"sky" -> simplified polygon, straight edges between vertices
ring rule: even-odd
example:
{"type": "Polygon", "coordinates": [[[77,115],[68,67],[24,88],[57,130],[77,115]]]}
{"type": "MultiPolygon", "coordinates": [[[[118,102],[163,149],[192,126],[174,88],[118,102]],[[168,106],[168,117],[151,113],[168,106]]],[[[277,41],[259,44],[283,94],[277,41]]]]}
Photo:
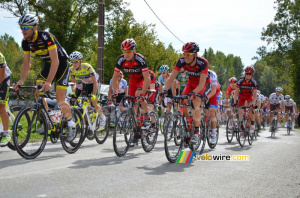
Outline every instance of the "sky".
{"type": "MultiPolygon", "coordinates": [[[[242,61],[245,66],[253,64],[255,61],[251,60],[256,54],[257,48],[267,44],[260,40],[262,28],[266,28],[268,24],[272,22],[276,13],[274,6],[273,0],[190,0],[186,1],[178,0],[145,0],[163,22],[181,41],[180,41],[169,32],[156,17],[147,5],[144,0],[124,0],[131,4],[127,7],[133,12],[135,20],[140,23],[144,22],[147,24],[154,24],[158,39],[167,46],[171,43],[176,50],[180,51],[184,42],[194,41],[198,43],[200,47],[200,54],[202,55],[205,49],[211,48],[215,51],[222,51],[226,55],[231,54],[241,57],[242,61]]],[[[17,23],[18,19],[5,10],[0,9],[0,36],[6,33],[15,38],[16,43],[21,43],[22,35],[17,23]]]]}

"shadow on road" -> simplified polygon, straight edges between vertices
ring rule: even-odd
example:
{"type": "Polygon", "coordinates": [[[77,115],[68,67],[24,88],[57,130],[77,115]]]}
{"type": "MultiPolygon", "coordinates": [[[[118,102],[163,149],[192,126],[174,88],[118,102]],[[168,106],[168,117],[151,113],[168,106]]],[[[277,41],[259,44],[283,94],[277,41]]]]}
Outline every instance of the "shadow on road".
{"type": "Polygon", "coordinates": [[[146,171],[148,171],[144,174],[153,175],[163,175],[168,173],[177,172],[182,172],[186,171],[183,169],[191,168],[189,167],[195,166],[191,163],[183,164],[175,163],[171,163],[167,162],[162,164],[161,165],[154,168],[152,167],[145,166],[139,167],[135,167],[138,169],[142,169],[146,171]]]}

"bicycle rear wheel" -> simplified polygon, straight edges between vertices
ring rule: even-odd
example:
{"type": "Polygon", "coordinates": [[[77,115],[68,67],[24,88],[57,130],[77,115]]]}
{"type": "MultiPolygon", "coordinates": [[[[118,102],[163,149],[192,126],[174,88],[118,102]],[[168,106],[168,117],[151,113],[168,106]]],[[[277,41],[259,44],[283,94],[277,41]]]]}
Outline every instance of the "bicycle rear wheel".
{"type": "MultiPolygon", "coordinates": [[[[9,115],[11,116],[15,116],[13,117],[16,118],[17,115],[22,108],[23,107],[17,106],[13,106],[15,107],[11,107],[10,110],[13,115],[9,115]]],[[[16,119],[12,119],[12,121],[10,117],[9,120],[9,130],[11,130],[10,135],[12,138],[12,134],[14,121],[16,119]]],[[[15,145],[14,147],[13,139],[11,138],[10,142],[8,142],[7,146],[12,150],[16,150],[15,145]]],[[[18,128],[19,126],[19,128],[23,126],[19,125],[18,128]]]]}
{"type": "Polygon", "coordinates": [[[273,119],[272,124],[270,127],[271,127],[271,137],[275,137],[275,131],[277,126],[277,122],[273,119]]]}
{"type": "Polygon", "coordinates": [[[129,148],[129,144],[133,139],[134,135],[133,130],[133,116],[127,111],[123,111],[117,119],[113,135],[113,147],[116,154],[116,155],[120,157],[125,155],[127,152],[129,148]]]}
{"type": "Polygon", "coordinates": [[[200,151],[199,149],[199,154],[202,154],[204,150],[206,144],[208,131],[208,127],[207,123],[208,124],[205,119],[206,118],[202,118],[200,125],[201,126],[200,129],[199,143],[200,151]]]}
{"type": "Polygon", "coordinates": [[[234,133],[234,122],[233,117],[231,114],[228,118],[228,120],[226,126],[226,135],[228,143],[231,143],[233,139],[234,133]],[[229,130],[230,122],[232,127],[231,131],[229,131],[229,130]]]}
{"type": "Polygon", "coordinates": [[[152,111],[149,113],[150,117],[151,126],[147,129],[145,133],[142,137],[141,143],[142,141],[142,146],[145,152],[150,152],[154,147],[156,143],[158,134],[158,124],[159,126],[158,115],[153,111],[152,111]]]}
{"type": "Polygon", "coordinates": [[[239,120],[238,131],[237,136],[238,134],[238,141],[241,147],[244,147],[246,141],[247,135],[246,126],[247,128],[246,124],[247,126],[247,122],[244,116],[242,116],[239,120]]]}
{"type": "Polygon", "coordinates": [[[80,147],[82,143],[84,140],[85,135],[83,127],[84,126],[81,112],[76,108],[72,107],[71,106],[72,118],[75,123],[76,133],[76,134],[73,140],[69,142],[66,141],[66,135],[68,128],[68,123],[67,119],[63,117],[60,126],[60,130],[61,134],[62,134],[60,138],[63,149],[68,153],[71,154],[75,153],[80,147]]]}
{"type": "Polygon", "coordinates": [[[164,143],[165,153],[167,158],[169,162],[174,163],[176,162],[181,150],[182,150],[183,142],[183,134],[186,134],[185,127],[180,123],[181,121],[181,117],[179,116],[173,117],[175,116],[170,116],[170,117],[165,128],[165,132],[164,134],[165,138],[164,139],[164,143]]]}
{"type": "Polygon", "coordinates": [[[216,146],[218,142],[219,132],[219,124],[217,124],[216,139],[216,143],[214,144],[211,143],[211,139],[213,135],[211,130],[210,133],[209,131],[207,138],[208,146],[212,149],[214,149],[216,146]]]}
{"type": "Polygon", "coordinates": [[[17,151],[23,158],[28,159],[33,159],[40,155],[44,149],[47,141],[48,129],[48,124],[45,115],[42,111],[38,112],[36,108],[30,107],[23,107],[20,111],[15,120],[13,127],[13,141],[17,151]],[[21,125],[23,127],[18,127],[21,125]]]}

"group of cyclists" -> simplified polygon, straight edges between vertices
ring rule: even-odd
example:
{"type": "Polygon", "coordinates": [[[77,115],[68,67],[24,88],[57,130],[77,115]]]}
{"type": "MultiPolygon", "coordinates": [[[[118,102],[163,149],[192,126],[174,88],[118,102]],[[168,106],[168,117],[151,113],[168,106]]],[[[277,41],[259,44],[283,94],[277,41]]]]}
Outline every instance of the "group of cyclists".
{"type": "MultiPolygon", "coordinates": [[[[265,98],[259,91],[257,83],[253,77],[255,71],[253,66],[246,66],[244,75],[238,79],[234,77],[229,78],[229,86],[226,92],[226,96],[222,98],[221,86],[218,81],[216,72],[210,69],[208,61],[198,55],[199,45],[195,42],[185,43],[182,48],[183,56],[179,58],[172,72],[167,64],[159,67],[160,75],[157,79],[155,73],[149,69],[146,61],[143,55],[137,53],[137,44],[133,38],[123,40],[121,44],[122,55],[118,57],[110,85],[108,96],[109,102],[116,101],[120,104],[120,112],[125,110],[120,101],[124,95],[136,97],[143,110],[144,121],[141,129],[157,128],[149,115],[158,101],[163,101],[166,111],[171,112],[172,96],[185,95],[189,97],[182,102],[183,110],[183,116],[188,117],[189,113],[186,105],[190,99],[193,105],[192,112],[194,129],[190,140],[191,144],[199,141],[202,108],[211,120],[212,136],[211,143],[215,144],[217,140],[217,122],[225,116],[225,106],[231,106],[230,110],[236,107],[248,106],[252,109],[262,109],[264,112],[250,111],[251,122],[250,133],[255,131],[255,120],[260,127],[264,115],[270,110],[269,123],[273,118],[273,112],[277,110],[278,126],[281,122],[281,111],[292,112],[292,129],[294,129],[295,112],[297,112],[296,104],[289,95],[283,96],[281,87],[276,88],[276,92],[265,98]],[[128,84],[123,78],[124,74],[128,76],[129,80],[128,84]]],[[[24,59],[21,71],[20,80],[13,85],[14,89],[18,90],[24,83],[30,69],[31,52],[44,59],[44,65],[35,82],[42,85],[42,90],[47,91],[51,88],[52,83],[56,82],[56,100],[64,116],[68,121],[68,134],[67,141],[71,141],[75,135],[75,124],[72,118],[70,104],[65,100],[69,77],[74,84],[72,98],[81,95],[90,95],[92,104],[100,116],[100,128],[105,126],[106,118],[98,104],[99,77],[91,65],[83,62],[83,56],[79,51],[71,52],[70,57],[56,39],[54,35],[48,32],[38,30],[38,17],[32,14],[26,14],[19,18],[19,24],[23,35],[22,48],[24,52],[24,59]],[[68,67],[70,59],[72,66],[68,67]]],[[[4,56],[0,52],[0,102],[0,113],[3,125],[3,135],[1,139],[0,146],[6,145],[10,140],[8,125],[8,118],[3,101],[8,101],[8,90],[11,72],[6,64],[4,56]]],[[[239,109],[238,116],[243,115],[243,109],[239,109]]],[[[232,123],[229,123],[229,130],[232,130],[232,123]]],[[[139,108],[135,105],[135,111],[139,108]]]]}

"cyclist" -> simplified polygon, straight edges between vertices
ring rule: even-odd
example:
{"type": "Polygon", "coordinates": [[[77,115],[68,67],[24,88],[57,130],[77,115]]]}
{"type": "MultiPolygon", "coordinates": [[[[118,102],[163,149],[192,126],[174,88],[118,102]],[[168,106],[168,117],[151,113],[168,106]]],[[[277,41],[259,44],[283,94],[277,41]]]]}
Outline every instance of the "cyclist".
{"type": "MultiPolygon", "coordinates": [[[[120,70],[119,75],[117,80],[117,84],[119,85],[118,91],[117,89],[118,95],[117,93],[116,99],[115,97],[117,103],[120,104],[122,112],[123,111],[125,110],[122,103],[120,103],[122,98],[124,95],[128,95],[128,87],[127,82],[123,77],[123,72],[121,71],[120,70]]],[[[110,80],[108,95],[108,98],[109,102],[113,100],[112,95],[113,91],[114,93],[112,86],[112,81],[113,79],[110,80]]]]}
{"type": "MultiPolygon", "coordinates": [[[[131,38],[129,39],[125,39],[121,44],[121,49],[123,53],[118,59],[115,66],[112,83],[112,87],[114,91],[113,97],[116,97],[118,93],[116,90],[118,90],[118,86],[117,81],[119,73],[122,68],[127,75],[128,75],[129,79],[129,95],[135,97],[139,97],[139,100],[138,100],[144,109],[144,121],[142,129],[148,129],[150,126],[150,117],[148,113],[147,103],[144,98],[147,92],[150,83],[150,79],[149,75],[148,68],[145,58],[140,54],[136,52],[137,43],[131,38]]],[[[137,107],[135,104],[134,108],[137,113],[137,107]]],[[[135,139],[132,141],[134,142],[137,140],[135,139]]]]}
{"type": "MultiPolygon", "coordinates": [[[[164,87],[164,95],[166,95],[169,88],[179,72],[182,68],[186,69],[189,76],[189,79],[187,85],[183,91],[181,95],[190,95],[190,97],[193,102],[194,110],[192,110],[195,129],[194,133],[191,140],[190,139],[191,143],[197,143],[199,139],[199,129],[201,117],[201,111],[200,106],[205,95],[204,93],[206,89],[207,81],[208,68],[209,66],[208,61],[204,58],[198,56],[199,48],[198,44],[195,42],[188,42],[182,46],[183,56],[179,58],[172,72],[170,77],[167,81],[164,87]]],[[[187,118],[188,115],[187,108],[184,104],[184,114],[187,118]]]]}
{"type": "Polygon", "coordinates": [[[297,109],[296,104],[292,98],[291,99],[290,95],[286,95],[285,98],[284,102],[285,110],[286,116],[285,114],[285,118],[286,124],[285,122],[285,127],[287,127],[288,113],[291,112],[292,130],[294,130],[295,121],[295,117],[294,116],[295,112],[297,112],[297,109]]]}
{"type": "Polygon", "coordinates": [[[257,90],[257,100],[255,106],[257,111],[255,111],[255,117],[258,129],[260,130],[261,129],[260,124],[261,126],[261,112],[262,102],[264,99],[263,95],[261,94],[260,90],[257,90]]]}
{"type": "Polygon", "coordinates": [[[0,115],[2,119],[3,130],[4,131],[0,131],[1,134],[3,132],[3,135],[0,142],[0,146],[5,146],[10,141],[11,137],[10,137],[8,129],[9,117],[6,111],[6,107],[5,103],[6,103],[8,99],[8,95],[10,83],[10,78],[11,72],[8,66],[7,65],[5,58],[1,52],[0,53],[0,99],[0,115]]]}
{"type": "MultiPolygon", "coordinates": [[[[269,122],[270,124],[271,125],[273,118],[273,111],[275,111],[276,109],[277,112],[278,128],[281,127],[281,117],[280,115],[283,108],[283,106],[284,96],[280,93],[282,93],[282,89],[281,87],[277,87],[275,90],[276,92],[271,94],[269,97],[268,104],[268,110],[271,111],[270,114],[269,122]]],[[[270,128],[271,131],[271,126],[270,128]]]]}
{"type": "MultiPolygon", "coordinates": [[[[98,82],[96,77],[97,77],[96,73],[94,69],[90,64],[82,62],[83,56],[80,52],[76,51],[75,51],[70,54],[70,59],[73,66],[70,71],[70,74],[72,82],[76,84],[76,77],[80,79],[81,79],[82,85],[82,95],[85,96],[91,96],[91,102],[95,109],[98,113],[100,116],[100,124],[99,129],[105,128],[104,127],[106,122],[106,117],[103,113],[101,108],[98,104],[98,82]]],[[[76,96],[77,97],[80,95],[71,94],[76,96]]],[[[75,92],[74,88],[77,86],[74,86],[73,90],[75,92]]]]}
{"type": "Polygon", "coordinates": [[[217,129],[217,121],[216,114],[218,109],[218,105],[217,96],[219,95],[220,89],[221,88],[219,82],[218,84],[217,75],[214,71],[208,69],[208,73],[207,77],[210,78],[211,84],[211,90],[207,95],[207,100],[209,100],[209,112],[211,120],[212,134],[211,143],[214,144],[215,144],[217,139],[216,135],[217,129]]]}
{"type": "MultiPolygon", "coordinates": [[[[235,91],[235,90],[237,87],[236,82],[237,84],[237,79],[235,77],[231,77],[229,80],[229,82],[230,86],[229,86],[226,91],[225,104],[227,104],[223,106],[228,106],[228,104],[229,104],[233,105],[234,103],[233,104],[234,100],[233,98],[235,91]]],[[[231,132],[233,128],[232,120],[230,120],[230,122],[228,126],[228,131],[231,132]]],[[[226,109],[225,112],[227,115],[231,114],[231,110],[230,109],[226,109]]]]}
{"type": "Polygon", "coordinates": [[[177,80],[173,81],[173,83],[172,87],[175,87],[179,89],[179,92],[177,93],[176,94],[175,89],[172,89],[173,93],[173,95],[182,95],[182,93],[187,84],[189,77],[187,74],[186,70],[183,68],[181,68],[181,69],[177,76],[176,75],[176,79],[177,80]]]}
{"type": "MultiPolygon", "coordinates": [[[[169,70],[169,66],[167,65],[162,65],[159,69],[159,70],[161,73],[161,74],[158,78],[158,82],[160,85],[160,89],[159,87],[161,94],[163,89],[163,88],[167,80],[169,79],[170,75],[169,70]]],[[[163,101],[164,104],[167,104],[167,107],[166,112],[170,112],[171,110],[171,105],[172,99],[169,97],[165,97],[163,101]]],[[[171,86],[168,90],[168,94],[169,96],[173,95],[171,86]]],[[[177,90],[174,88],[173,88],[173,89],[177,90]]]]}
{"type": "MultiPolygon", "coordinates": [[[[255,71],[253,66],[247,66],[245,69],[245,76],[241,77],[237,82],[235,91],[234,96],[234,106],[245,106],[246,101],[251,108],[255,105],[257,98],[257,84],[253,77],[254,71],[255,71]],[[239,95],[238,104],[237,103],[237,99],[239,95]]],[[[254,111],[250,111],[251,122],[250,129],[250,133],[254,133],[255,128],[254,123],[255,118],[254,113],[254,111]]],[[[239,114],[239,118],[241,117],[243,113],[243,109],[239,109],[238,116],[239,114]]],[[[241,126],[244,127],[246,126],[241,126]]]]}
{"type": "Polygon", "coordinates": [[[48,91],[51,87],[52,82],[55,80],[56,82],[56,98],[57,102],[60,107],[62,112],[68,121],[68,136],[66,140],[69,141],[73,140],[76,134],[75,124],[72,118],[71,109],[69,104],[65,100],[66,91],[68,86],[68,77],[69,71],[68,60],[68,56],[63,47],[59,44],[54,35],[49,32],[43,31],[38,31],[38,17],[32,14],[25,14],[19,18],[18,24],[19,24],[24,38],[22,41],[22,46],[24,53],[24,58],[22,67],[21,71],[20,80],[15,84],[14,89],[16,90],[20,89],[18,87],[23,85],[26,78],[30,69],[31,56],[31,52],[41,57],[44,61],[44,65],[40,73],[37,78],[37,84],[42,84],[42,90],[48,91]]]}

